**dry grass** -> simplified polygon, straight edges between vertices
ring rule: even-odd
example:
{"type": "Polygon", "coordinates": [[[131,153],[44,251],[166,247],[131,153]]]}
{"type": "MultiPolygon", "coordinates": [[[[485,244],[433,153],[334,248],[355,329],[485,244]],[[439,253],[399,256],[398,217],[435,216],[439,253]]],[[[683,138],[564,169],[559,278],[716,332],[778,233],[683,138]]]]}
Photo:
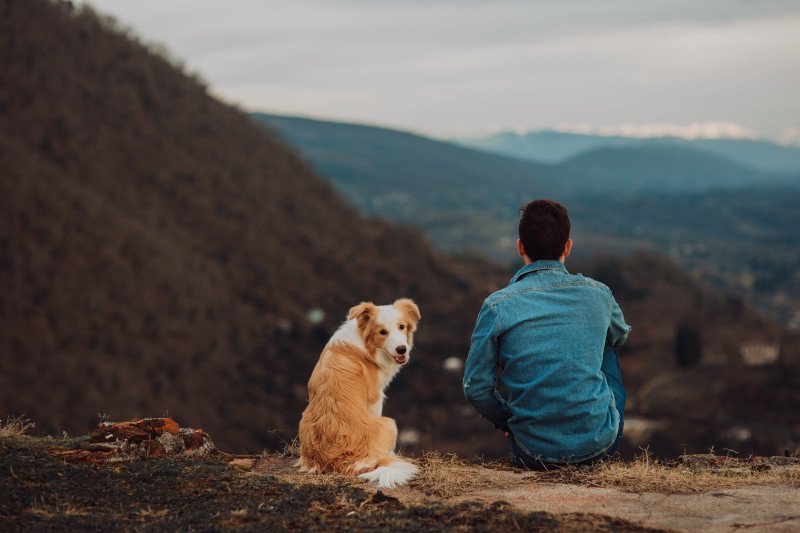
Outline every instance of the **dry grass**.
{"type": "Polygon", "coordinates": [[[315,485],[334,484],[354,484],[358,479],[341,474],[333,473],[314,474],[300,471],[296,461],[299,456],[299,446],[296,439],[288,444],[283,451],[277,453],[265,451],[257,457],[250,473],[257,475],[272,475],[282,481],[294,484],[311,484],[315,485]]]}
{"type": "Polygon", "coordinates": [[[83,508],[78,505],[56,499],[51,502],[46,502],[43,495],[40,501],[35,501],[27,511],[31,514],[44,518],[63,517],[81,516],[89,514],[89,511],[83,508]]]}
{"type": "Polygon", "coordinates": [[[507,469],[497,469],[498,463],[486,463],[480,466],[470,464],[454,455],[429,452],[416,461],[421,471],[409,484],[410,488],[419,490],[427,495],[447,498],[462,495],[475,490],[498,489],[507,488],[524,481],[507,469]]]}
{"type": "Polygon", "coordinates": [[[0,421],[0,437],[18,437],[23,436],[32,428],[36,425],[22,415],[17,417],[8,416],[5,422],[0,421]]]}
{"type": "Polygon", "coordinates": [[[590,467],[566,467],[543,472],[514,469],[500,463],[470,464],[454,456],[431,453],[420,459],[420,474],[410,483],[410,487],[421,491],[427,495],[447,498],[482,491],[500,490],[531,482],[573,484],[591,487],[615,488],[630,492],[687,493],[702,492],[752,485],[785,485],[800,488],[800,466],[778,466],[732,460],[725,466],[702,468],[690,468],[680,463],[658,461],[645,452],[632,461],[615,460],[590,467]]]}
{"type": "Polygon", "coordinates": [[[169,513],[169,509],[165,509],[155,510],[148,506],[145,508],[139,509],[137,512],[137,516],[140,520],[144,520],[161,519],[166,517],[169,513]]]}
{"type": "Polygon", "coordinates": [[[470,464],[453,455],[429,453],[418,460],[420,474],[410,482],[409,487],[430,496],[445,498],[464,496],[478,492],[502,490],[530,483],[562,483],[592,487],[615,488],[630,492],[654,492],[668,494],[703,492],[753,485],[785,485],[800,488],[800,466],[777,466],[732,460],[726,466],[702,468],[691,468],[680,463],[658,461],[645,452],[631,461],[616,460],[589,467],[566,467],[543,472],[515,469],[501,463],[470,464]]]}
{"type": "MultiPolygon", "coordinates": [[[[691,467],[678,462],[665,462],[652,458],[646,451],[631,461],[616,460],[589,467],[568,467],[542,472],[517,469],[500,462],[469,462],[454,455],[431,452],[413,461],[419,466],[419,473],[408,485],[409,489],[437,498],[452,498],[490,492],[501,494],[505,490],[536,483],[562,483],[591,487],[614,488],[629,492],[653,492],[666,494],[695,493],[734,488],[750,485],[781,485],[800,487],[800,466],[782,466],[732,459],[722,466],[706,467],[691,467]]],[[[285,450],[281,453],[263,453],[256,460],[251,472],[255,475],[272,475],[291,484],[358,484],[358,479],[338,474],[310,474],[300,472],[294,464],[294,454],[285,450]]]]}
{"type": "Polygon", "coordinates": [[[298,459],[300,456],[300,443],[298,437],[294,437],[291,441],[285,443],[283,450],[279,453],[284,457],[298,459]]]}
{"type": "Polygon", "coordinates": [[[733,461],[730,466],[711,468],[690,468],[680,463],[666,463],[653,458],[645,451],[643,454],[631,461],[611,461],[591,467],[573,468],[564,468],[543,472],[526,472],[524,479],[541,482],[566,483],[597,487],[616,488],[631,492],[683,493],[702,492],[739,487],[749,485],[786,485],[800,487],[800,467],[772,467],[733,461]]]}

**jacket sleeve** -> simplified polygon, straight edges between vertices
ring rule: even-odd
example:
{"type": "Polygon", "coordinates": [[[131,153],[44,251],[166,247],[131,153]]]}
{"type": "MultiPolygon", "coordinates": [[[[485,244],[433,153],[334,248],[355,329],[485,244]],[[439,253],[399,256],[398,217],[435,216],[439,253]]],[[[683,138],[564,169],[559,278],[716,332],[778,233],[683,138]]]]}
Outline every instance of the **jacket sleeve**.
{"type": "Polygon", "coordinates": [[[498,367],[498,346],[496,326],[497,322],[496,312],[491,306],[484,302],[477,319],[471,342],[471,347],[466,361],[463,384],[465,395],[470,404],[485,418],[491,422],[499,429],[509,431],[507,421],[510,415],[505,401],[496,390],[496,375],[498,367]]]}
{"type": "Polygon", "coordinates": [[[624,316],[620,307],[614,298],[610,290],[606,286],[611,305],[611,313],[609,331],[608,329],[606,345],[616,349],[620,347],[625,343],[632,328],[625,321],[624,316]]]}

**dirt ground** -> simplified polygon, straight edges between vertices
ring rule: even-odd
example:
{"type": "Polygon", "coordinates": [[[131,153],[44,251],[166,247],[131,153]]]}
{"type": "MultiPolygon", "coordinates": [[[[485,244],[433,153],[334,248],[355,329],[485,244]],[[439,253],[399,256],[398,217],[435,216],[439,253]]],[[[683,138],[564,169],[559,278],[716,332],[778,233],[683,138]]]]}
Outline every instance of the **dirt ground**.
{"type": "MultiPolygon", "coordinates": [[[[637,466],[587,473],[535,473],[517,470],[495,464],[489,466],[471,465],[458,461],[442,461],[440,457],[433,460],[421,460],[423,475],[408,486],[383,491],[408,505],[423,504],[435,496],[438,500],[453,504],[470,501],[491,503],[501,501],[522,512],[547,512],[556,516],[578,512],[615,519],[637,527],[679,531],[704,531],[721,532],[751,529],[755,531],[800,532],[800,465],[791,462],[780,474],[761,475],[763,467],[755,468],[756,472],[743,473],[741,466],[719,469],[712,473],[681,468],[652,467],[642,472],[632,472],[637,466]],[[642,482],[640,476],[664,477],[651,481],[649,490],[638,490],[642,482]],[[628,484],[622,476],[612,476],[618,471],[625,471],[630,477],[628,484]],[[561,483],[554,480],[571,478],[574,483],[561,483]],[[434,472],[433,476],[424,473],[428,465],[434,472]],[[586,484],[606,484],[618,486],[586,486],[586,484]],[[430,477],[440,478],[432,483],[430,477]]],[[[253,471],[261,474],[270,473],[291,478],[308,477],[294,472],[289,459],[273,457],[260,459],[254,464],[253,471]]]]}
{"type": "Polygon", "coordinates": [[[470,464],[454,458],[431,456],[418,459],[422,474],[407,487],[381,491],[345,476],[300,474],[289,455],[231,456],[217,451],[202,457],[164,457],[89,463],[64,461],[64,451],[85,446],[87,439],[49,439],[14,437],[0,439],[0,531],[62,530],[114,530],[159,531],[167,530],[440,531],[666,531],[728,531],[747,529],[762,531],[800,531],[800,466],[793,463],[782,469],[759,465],[745,472],[739,464],[729,472],[695,473],[682,469],[623,464],[606,470],[544,474],[515,470],[501,464],[470,464]]]}
{"type": "Polygon", "coordinates": [[[125,531],[251,530],[256,531],[515,531],[652,531],[623,520],[581,512],[558,514],[521,511],[504,502],[444,501],[440,498],[402,499],[337,476],[299,476],[291,466],[289,458],[262,460],[259,469],[252,468],[256,459],[236,459],[218,453],[204,458],[151,458],[99,463],[72,463],[54,455],[59,451],[80,446],[81,442],[21,437],[0,439],[0,531],[120,530],[125,531]],[[269,465],[274,469],[272,473],[263,468],[269,465]]]}

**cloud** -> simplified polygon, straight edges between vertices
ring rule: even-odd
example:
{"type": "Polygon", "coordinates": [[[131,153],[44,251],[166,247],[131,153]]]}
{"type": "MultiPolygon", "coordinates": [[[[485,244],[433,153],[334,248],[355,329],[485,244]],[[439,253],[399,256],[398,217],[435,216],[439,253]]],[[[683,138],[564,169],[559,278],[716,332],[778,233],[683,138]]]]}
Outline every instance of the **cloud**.
{"type": "Polygon", "coordinates": [[[95,0],[93,5],[116,16],[149,41],[161,42],[208,81],[215,93],[248,109],[318,116],[389,125],[441,136],[483,134],[494,124],[507,128],[538,129],[558,124],[686,124],[724,120],[748,125],[762,135],[778,138],[787,126],[786,117],[800,116],[800,74],[792,51],[800,49],[800,5],[795,1],[771,0],[617,0],[608,3],[591,0],[500,0],[493,2],[470,0],[311,0],[300,2],[269,0],[136,0],[95,0]]]}
{"type": "Polygon", "coordinates": [[[800,128],[796,127],[789,127],[784,130],[779,138],[779,143],[789,146],[800,146],[800,128]]]}
{"type": "MultiPolygon", "coordinates": [[[[686,139],[755,139],[759,137],[755,131],[732,122],[696,122],[686,125],[680,125],[668,123],[633,124],[625,124],[617,126],[597,127],[582,124],[574,125],[559,125],[554,128],[556,131],[606,136],[619,136],[644,138],[657,137],[674,137],[686,139]]],[[[794,134],[799,133],[795,129],[794,134]]]]}

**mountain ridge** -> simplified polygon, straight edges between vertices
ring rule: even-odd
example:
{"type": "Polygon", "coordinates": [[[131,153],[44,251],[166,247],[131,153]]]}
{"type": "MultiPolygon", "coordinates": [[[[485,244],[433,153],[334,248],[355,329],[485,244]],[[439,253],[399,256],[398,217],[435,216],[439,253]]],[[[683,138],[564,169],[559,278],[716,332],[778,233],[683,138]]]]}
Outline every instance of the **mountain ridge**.
{"type": "Polygon", "coordinates": [[[747,187],[759,187],[764,188],[788,186],[800,186],[800,177],[790,177],[765,174],[729,159],[697,148],[667,144],[648,143],[638,146],[627,145],[593,148],[573,156],[560,163],[558,168],[579,170],[576,176],[589,175],[594,179],[588,182],[578,182],[583,191],[603,192],[612,189],[629,192],[642,192],[687,193],[719,189],[731,189],[747,187]]]}
{"type": "Polygon", "coordinates": [[[557,164],[586,151],[598,148],[626,146],[645,146],[651,144],[666,144],[679,146],[694,147],[754,168],[762,172],[784,174],[800,174],[800,147],[789,145],[782,145],[766,139],[738,139],[730,138],[708,139],[687,139],[675,137],[627,137],[620,135],[595,135],[544,129],[523,133],[505,131],[482,137],[460,138],[452,139],[456,143],[491,152],[528,160],[557,164]]]}

